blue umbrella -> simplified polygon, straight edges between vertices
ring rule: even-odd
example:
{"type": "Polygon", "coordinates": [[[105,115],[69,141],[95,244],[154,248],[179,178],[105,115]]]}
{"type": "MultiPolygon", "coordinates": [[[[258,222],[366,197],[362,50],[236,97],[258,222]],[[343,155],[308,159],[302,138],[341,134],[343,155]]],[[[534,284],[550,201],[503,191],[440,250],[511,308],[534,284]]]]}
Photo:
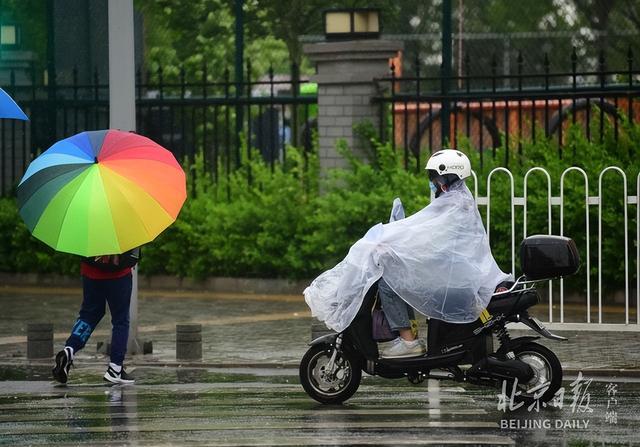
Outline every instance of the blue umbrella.
{"type": "Polygon", "coordinates": [[[28,117],[26,115],[16,103],[5,91],[0,88],[0,118],[4,118],[24,120],[28,120],[28,117]]]}

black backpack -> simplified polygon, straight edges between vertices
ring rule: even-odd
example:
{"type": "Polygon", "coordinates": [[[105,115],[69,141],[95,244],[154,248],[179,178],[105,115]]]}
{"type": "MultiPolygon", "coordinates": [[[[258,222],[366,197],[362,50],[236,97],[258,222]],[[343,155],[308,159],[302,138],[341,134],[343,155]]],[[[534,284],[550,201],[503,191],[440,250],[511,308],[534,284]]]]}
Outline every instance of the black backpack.
{"type": "Polygon", "coordinates": [[[110,257],[108,262],[103,262],[103,256],[89,257],[83,258],[82,262],[98,269],[105,271],[116,271],[135,266],[141,258],[141,247],[137,247],[119,255],[117,264],[114,263],[112,257],[110,257]]]}

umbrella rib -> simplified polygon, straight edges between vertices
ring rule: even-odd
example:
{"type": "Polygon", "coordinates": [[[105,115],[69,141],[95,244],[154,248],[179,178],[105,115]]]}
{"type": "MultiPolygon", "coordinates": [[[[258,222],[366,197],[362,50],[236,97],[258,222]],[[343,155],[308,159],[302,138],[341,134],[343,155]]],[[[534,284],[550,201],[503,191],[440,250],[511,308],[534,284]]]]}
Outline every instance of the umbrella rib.
{"type": "Polygon", "coordinates": [[[52,166],[39,170],[18,186],[17,191],[18,202],[25,203],[42,189],[50,185],[50,182],[54,181],[60,177],[67,175],[70,175],[76,171],[78,171],[77,175],[81,174],[82,171],[86,169],[89,165],[80,163],[78,164],[69,164],[52,166]],[[23,194],[27,194],[30,187],[30,183],[34,182],[39,179],[35,176],[43,176],[48,172],[54,172],[54,175],[48,178],[32,190],[28,196],[24,196],[23,194]],[[59,166],[64,166],[64,168],[60,170],[59,166]]]}
{"type": "MultiPolygon", "coordinates": [[[[121,165],[103,164],[102,167],[107,169],[112,173],[136,184],[161,206],[168,215],[173,216],[175,212],[169,204],[158,198],[158,193],[150,187],[145,187],[136,179],[138,171],[133,175],[122,168],[125,168],[121,165]]],[[[184,186],[181,190],[179,189],[180,185],[176,185],[176,187],[170,190],[178,196],[184,191],[182,202],[186,199],[186,191],[184,186]]],[[[150,168],[153,168],[153,163],[157,163],[157,160],[152,160],[136,159],[134,160],[144,162],[150,165],[150,168]]],[[[170,165],[164,163],[160,163],[160,166],[155,168],[156,171],[164,169],[170,165]]],[[[182,180],[182,184],[184,184],[184,172],[181,170],[176,170],[178,175],[180,175],[182,180]]],[[[168,183],[165,176],[163,185],[168,183]]],[[[166,176],[173,175],[172,171],[171,173],[166,173],[166,176]]]]}
{"type": "Polygon", "coordinates": [[[153,158],[154,161],[160,162],[176,168],[182,170],[179,164],[172,153],[163,148],[155,146],[138,146],[130,148],[111,154],[103,158],[99,158],[99,162],[106,162],[125,159],[128,160],[148,160],[148,157],[132,157],[122,156],[129,152],[136,152],[143,148],[147,148],[152,149],[158,151],[164,151],[158,153],[164,153],[168,154],[167,159],[159,158],[153,158]]]}
{"type": "MultiPolygon", "coordinates": [[[[63,218],[61,220],[61,228],[63,227],[66,221],[68,215],[69,207],[70,209],[72,203],[76,196],[77,192],[81,189],[84,184],[91,176],[92,175],[87,175],[78,186],[67,204],[63,218]]],[[[59,232],[58,237],[56,241],[56,245],[59,245],[62,232],[59,232]]]]}
{"type": "Polygon", "coordinates": [[[120,159],[121,154],[131,151],[138,151],[145,148],[156,150],[161,151],[159,150],[168,151],[157,144],[140,144],[124,149],[107,151],[107,155],[103,155],[102,158],[98,153],[99,161],[108,160],[115,157],[120,159]]]}
{"type": "MultiPolygon", "coordinates": [[[[120,184],[114,183],[117,192],[124,200],[129,205],[131,209],[135,210],[135,203],[132,203],[129,198],[124,192],[120,184]]],[[[152,232],[149,228],[144,220],[138,218],[138,220],[144,228],[145,231],[148,237],[151,237],[152,232]]],[[[138,188],[141,192],[148,196],[151,200],[155,201],[154,197],[142,188],[138,188]]],[[[114,175],[130,181],[130,180],[118,173],[110,169],[112,175],[114,175]]],[[[163,207],[159,205],[159,208],[169,215],[163,207]]],[[[110,201],[108,197],[107,195],[107,200],[110,201]]]]}

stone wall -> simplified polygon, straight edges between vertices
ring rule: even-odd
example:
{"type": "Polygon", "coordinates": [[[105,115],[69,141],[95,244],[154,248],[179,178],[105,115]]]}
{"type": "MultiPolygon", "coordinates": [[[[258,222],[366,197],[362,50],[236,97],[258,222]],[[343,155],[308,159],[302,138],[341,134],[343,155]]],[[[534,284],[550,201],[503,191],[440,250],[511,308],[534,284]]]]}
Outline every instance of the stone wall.
{"type": "Polygon", "coordinates": [[[353,126],[364,122],[378,123],[380,114],[379,106],[371,100],[380,93],[374,79],[386,76],[389,71],[389,59],[395,56],[402,47],[402,42],[374,40],[363,40],[359,41],[325,42],[305,45],[304,51],[316,65],[316,74],[311,80],[318,83],[318,128],[320,165],[323,172],[330,168],[346,166],[346,161],[336,150],[337,141],[342,138],[357,155],[364,156],[364,141],[359,141],[353,126]]]}

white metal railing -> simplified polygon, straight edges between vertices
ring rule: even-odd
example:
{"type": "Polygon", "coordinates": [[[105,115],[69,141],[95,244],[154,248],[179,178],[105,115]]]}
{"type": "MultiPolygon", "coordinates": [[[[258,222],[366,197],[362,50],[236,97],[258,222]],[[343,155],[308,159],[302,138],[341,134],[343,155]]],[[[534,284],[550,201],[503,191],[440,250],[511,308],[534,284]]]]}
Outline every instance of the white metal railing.
{"type": "Polygon", "coordinates": [[[498,173],[505,174],[509,182],[510,191],[511,235],[511,268],[515,274],[516,254],[515,247],[516,229],[515,206],[523,206],[523,236],[528,236],[527,220],[528,206],[528,187],[529,177],[534,173],[545,176],[547,184],[547,232],[552,235],[552,207],[559,207],[560,236],[565,234],[565,183],[567,175],[571,173],[580,174],[584,180],[584,209],[586,256],[581,257],[585,263],[586,297],[584,304],[587,323],[565,323],[564,295],[564,279],[559,280],[559,303],[554,303],[553,282],[549,281],[548,299],[549,307],[548,323],[553,323],[553,304],[559,304],[560,322],[553,324],[556,328],[589,329],[640,330],[640,207],[637,202],[640,195],[640,172],[636,179],[636,196],[628,196],[627,177],[623,170],[615,166],[609,166],[601,171],[598,178],[598,196],[589,196],[589,179],[587,173],[579,167],[570,167],[564,170],[560,177],[560,197],[552,196],[552,178],[548,171],[541,167],[535,167],[528,170],[523,177],[523,197],[515,196],[515,182],[513,174],[506,168],[498,167],[489,172],[486,178],[486,197],[478,196],[478,176],[472,171],[474,185],[473,190],[478,207],[486,206],[486,229],[489,240],[491,240],[491,187],[494,175],[498,173]],[[603,230],[602,208],[603,200],[602,186],[604,175],[609,172],[616,172],[621,176],[623,183],[623,195],[624,211],[620,217],[624,230],[624,257],[625,279],[624,289],[625,297],[624,311],[625,315],[624,323],[603,324],[602,313],[603,308],[602,301],[602,252],[603,230]],[[598,312],[597,325],[591,320],[591,258],[590,247],[591,241],[589,212],[590,206],[598,206],[598,233],[597,237],[598,257],[598,312]],[[636,323],[630,323],[629,256],[628,244],[629,240],[628,205],[636,205],[636,311],[636,323]]]}

